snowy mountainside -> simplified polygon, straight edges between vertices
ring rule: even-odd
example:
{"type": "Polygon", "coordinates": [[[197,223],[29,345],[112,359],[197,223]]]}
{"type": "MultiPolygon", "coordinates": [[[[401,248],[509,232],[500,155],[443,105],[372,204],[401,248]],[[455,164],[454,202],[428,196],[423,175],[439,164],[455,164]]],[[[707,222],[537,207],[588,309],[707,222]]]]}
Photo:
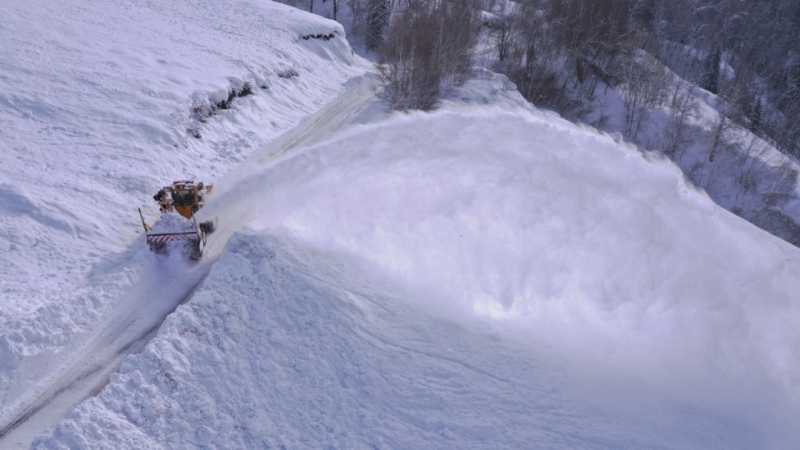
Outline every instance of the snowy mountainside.
{"type": "Polygon", "coordinates": [[[136,276],[126,269],[141,246],[141,225],[135,208],[141,207],[151,223],[158,214],[150,198],[163,184],[190,176],[209,183],[244,160],[255,149],[290,128],[339,94],[347,81],[365,72],[365,66],[352,54],[340,25],[280,4],[251,0],[228,2],[137,2],[128,0],[43,2],[10,0],[0,5],[4,20],[0,28],[0,143],[3,153],[0,168],[0,286],[3,301],[0,310],[0,399],[8,386],[3,377],[24,356],[67,344],[74,333],[86,329],[117,297],[114,292],[128,290],[136,276]],[[327,40],[302,39],[311,35],[331,36],[327,40]],[[111,278],[102,274],[111,268],[117,273],[111,278]],[[91,287],[106,283],[106,293],[91,287]]]}
{"type": "MultiPolygon", "coordinates": [[[[724,111],[732,108],[728,101],[685,80],[653,56],[641,51],[636,64],[658,68],[657,73],[670,88],[665,90],[662,86],[663,104],[631,108],[638,91],[624,83],[614,87],[605,87],[604,82],[592,104],[593,110],[586,120],[604,131],[621,134],[641,148],[659,151],[669,156],[683,171],[691,182],[706,191],[717,204],[771,233],[795,245],[800,247],[800,213],[798,207],[800,165],[795,158],[778,150],[774,144],[725,116],[724,111]],[[626,134],[626,127],[636,130],[633,134],[626,134]]],[[[720,69],[724,78],[733,78],[732,68],[723,62],[720,69]]]]}
{"type": "Polygon", "coordinates": [[[261,207],[253,212],[248,200],[216,207],[223,217],[248,209],[247,231],[233,236],[196,296],[167,319],[162,330],[141,355],[129,356],[104,392],[77,407],[51,434],[35,441],[34,448],[330,447],[335,448],[779,448],[797,440],[798,361],[794,354],[800,335],[794,325],[800,256],[797,249],[726,212],[688,185],[675,165],[589,129],[569,124],[553,115],[516,106],[466,107],[450,104],[444,112],[398,115],[379,123],[354,126],[328,141],[272,159],[219,182],[229,194],[257,192],[261,207]]]}

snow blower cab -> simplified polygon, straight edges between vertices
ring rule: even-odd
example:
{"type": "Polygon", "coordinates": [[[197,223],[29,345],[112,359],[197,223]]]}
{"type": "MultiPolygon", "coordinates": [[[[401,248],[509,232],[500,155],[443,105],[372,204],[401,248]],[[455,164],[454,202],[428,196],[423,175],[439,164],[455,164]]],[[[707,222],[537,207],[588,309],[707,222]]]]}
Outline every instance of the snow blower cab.
{"type": "Polygon", "coordinates": [[[140,209],[140,215],[146,234],[147,242],[151,250],[158,254],[168,254],[176,248],[180,248],[193,260],[199,259],[206,242],[206,235],[212,233],[216,227],[214,221],[207,221],[198,223],[194,215],[204,206],[204,197],[212,192],[213,185],[205,186],[202,182],[196,183],[192,180],[180,180],[160,189],[153,197],[160,207],[161,217],[151,226],[146,223],[140,209]]]}

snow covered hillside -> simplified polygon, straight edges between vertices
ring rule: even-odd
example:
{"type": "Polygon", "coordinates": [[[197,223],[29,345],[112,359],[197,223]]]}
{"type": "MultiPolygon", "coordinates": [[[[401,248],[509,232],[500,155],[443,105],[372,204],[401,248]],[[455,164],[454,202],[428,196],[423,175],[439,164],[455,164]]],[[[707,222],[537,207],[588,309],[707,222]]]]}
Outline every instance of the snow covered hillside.
{"type": "Polygon", "coordinates": [[[43,304],[39,301],[80,288],[86,271],[107,251],[124,251],[137,231],[138,217],[134,208],[145,205],[158,186],[180,177],[214,178],[242,161],[247,154],[332,99],[343,87],[343,82],[364,69],[356,66],[340,25],[281,5],[262,1],[140,3],[123,1],[3,2],[3,32],[0,124],[3,131],[4,164],[0,168],[2,174],[3,290],[9,301],[3,315],[28,314],[43,304]],[[231,93],[242,95],[246,84],[253,95],[234,99],[229,109],[212,112],[212,105],[227,100],[231,93]],[[335,36],[329,41],[302,38],[317,34],[335,36]]]}
{"type": "Polygon", "coordinates": [[[0,56],[0,144],[3,150],[0,201],[0,447],[45,449],[320,448],[786,449],[800,440],[799,328],[800,250],[725,211],[688,184],[673,163],[527,105],[504,78],[486,74],[466,84],[440,112],[384,115],[374,103],[368,66],[352,54],[338,24],[277,4],[255,0],[159,3],[72,1],[57,3],[10,1],[0,5],[3,47],[0,56]],[[194,265],[175,255],[161,259],[146,250],[135,207],[156,215],[150,198],[164,182],[189,176],[216,184],[200,215],[220,221],[202,261],[194,265]]]}
{"type": "Polygon", "coordinates": [[[131,320],[144,332],[179,302],[209,268],[177,282],[153,277],[142,258],[144,243],[137,210],[140,206],[150,223],[158,216],[152,196],[162,185],[191,176],[208,184],[242,162],[248,155],[356,85],[369,66],[353,55],[339,24],[267,1],[214,1],[142,2],[125,0],[44,2],[11,0],[0,3],[0,150],[0,388],[0,436],[34,397],[42,395],[52,379],[72,373],[68,367],[87,366],[72,350],[112,347],[108,340],[119,335],[118,326],[132,335],[131,320]],[[165,296],[159,304],[131,304],[138,294],[151,299],[160,288],[165,296]],[[121,313],[130,313],[128,319],[119,321],[121,313]],[[143,313],[152,323],[141,323],[143,313]]]}

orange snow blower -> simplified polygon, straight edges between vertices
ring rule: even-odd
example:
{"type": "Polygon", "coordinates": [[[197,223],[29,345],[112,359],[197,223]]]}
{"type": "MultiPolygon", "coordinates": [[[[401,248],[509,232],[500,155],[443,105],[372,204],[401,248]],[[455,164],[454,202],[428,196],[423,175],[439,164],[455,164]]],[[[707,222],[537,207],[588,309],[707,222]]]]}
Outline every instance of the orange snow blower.
{"type": "Polygon", "coordinates": [[[201,256],[206,243],[206,235],[211,233],[217,228],[214,220],[198,223],[194,216],[204,205],[204,197],[212,192],[213,185],[205,186],[202,182],[196,183],[192,180],[173,181],[172,186],[164,186],[152,197],[160,206],[161,217],[151,227],[145,221],[140,208],[139,212],[143,227],[146,233],[146,240],[151,250],[158,254],[168,254],[174,246],[172,242],[178,242],[188,256],[194,260],[198,260],[201,256]]]}

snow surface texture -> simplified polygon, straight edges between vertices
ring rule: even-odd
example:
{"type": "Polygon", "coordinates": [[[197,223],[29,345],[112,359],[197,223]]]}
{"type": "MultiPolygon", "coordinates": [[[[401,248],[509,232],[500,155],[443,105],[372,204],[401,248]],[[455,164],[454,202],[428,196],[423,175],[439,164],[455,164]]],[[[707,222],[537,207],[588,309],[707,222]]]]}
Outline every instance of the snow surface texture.
{"type": "Polygon", "coordinates": [[[366,69],[353,55],[338,24],[276,3],[252,0],[159,2],[72,0],[56,2],[7,0],[0,4],[0,144],[0,296],[0,400],[6,405],[25,390],[13,373],[25,358],[72,345],[76,333],[87,331],[135,284],[137,275],[131,269],[145,244],[136,208],[140,206],[151,224],[159,214],[151,195],[167,182],[192,177],[208,183],[242,162],[246,156],[336,97],[347,83],[366,69]],[[212,107],[228,99],[231,93],[244,94],[248,85],[252,94],[233,98],[225,110],[212,107]],[[302,37],[313,34],[334,35],[333,39],[322,41],[302,37]]]}
{"type": "Polygon", "coordinates": [[[169,212],[161,215],[151,226],[151,233],[158,233],[181,232],[196,231],[197,228],[194,220],[188,220],[176,212],[169,212]]]}
{"type": "Polygon", "coordinates": [[[143,352],[125,359],[109,385],[32,445],[36,448],[636,448],[791,448],[797,441],[798,393],[798,251],[714,206],[706,196],[688,188],[675,166],[620,144],[614,139],[529,109],[502,78],[475,79],[452,97],[491,107],[460,107],[462,100],[446,101],[446,112],[397,116],[376,125],[357,107],[371,95],[364,65],[351,54],[338,24],[269,2],[9,1],[0,2],[0,74],[0,369],[0,427],[29,418],[0,439],[0,447],[27,447],[35,433],[57,423],[70,404],[95,393],[126,352],[143,352]],[[150,197],[165,183],[190,176],[216,186],[201,214],[220,219],[200,264],[156,257],[147,251],[135,207],[142,206],[151,223],[157,213],[150,197]],[[227,109],[211,109],[248,83],[256,94],[233,98],[227,109]],[[154,340],[142,348],[165,316],[176,308],[154,340]],[[311,34],[334,35],[334,39],[302,39],[311,34]],[[73,382],[96,380],[81,391],[73,382]],[[332,136],[351,122],[363,124],[332,136]]]}
{"type": "Polygon", "coordinates": [[[798,363],[795,352],[800,336],[795,324],[800,256],[797,249],[722,210],[703,194],[688,187],[676,166],[548,114],[511,107],[451,107],[449,111],[400,115],[380,124],[356,126],[333,139],[222,179],[217,186],[243,201],[217,209],[222,217],[253,205],[248,195],[257,196],[261,206],[249,216],[247,233],[234,235],[196,296],[175,311],[143,354],[127,358],[106,391],[76,408],[50,436],[35,441],[34,448],[683,448],[770,449],[797,443],[798,363]]]}

